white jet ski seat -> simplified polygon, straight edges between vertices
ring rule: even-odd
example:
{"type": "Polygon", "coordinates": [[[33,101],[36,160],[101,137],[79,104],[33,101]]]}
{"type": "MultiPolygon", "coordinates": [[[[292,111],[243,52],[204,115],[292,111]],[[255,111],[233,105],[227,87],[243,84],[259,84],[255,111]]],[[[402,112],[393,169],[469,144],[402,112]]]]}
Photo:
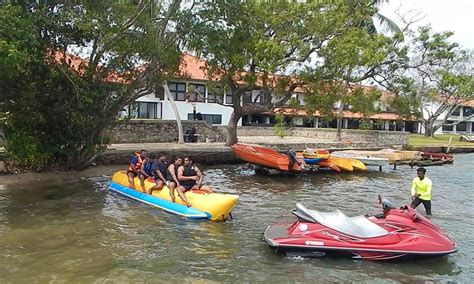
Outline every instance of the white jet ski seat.
{"type": "Polygon", "coordinates": [[[348,217],[337,209],[335,212],[320,212],[316,210],[309,210],[300,203],[296,203],[296,209],[292,212],[299,217],[310,222],[317,223],[342,233],[348,235],[360,238],[371,238],[383,236],[388,234],[388,231],[376,224],[372,222],[363,216],[348,217]]]}

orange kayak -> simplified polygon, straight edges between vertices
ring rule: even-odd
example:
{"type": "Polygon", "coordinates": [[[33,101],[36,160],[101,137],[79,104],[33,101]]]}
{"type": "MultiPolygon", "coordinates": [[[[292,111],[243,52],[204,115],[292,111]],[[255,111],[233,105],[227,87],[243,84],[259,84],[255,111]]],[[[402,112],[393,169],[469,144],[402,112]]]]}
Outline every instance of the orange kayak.
{"type": "Polygon", "coordinates": [[[289,167],[290,161],[288,156],[284,154],[280,153],[273,149],[258,145],[254,145],[242,144],[238,143],[231,146],[234,153],[240,159],[249,163],[259,165],[265,167],[286,171],[292,170],[293,171],[300,171],[299,163],[294,163],[292,168],[290,170],[289,167]]]}
{"type": "Polygon", "coordinates": [[[327,160],[320,161],[318,164],[319,166],[329,168],[335,171],[339,172],[342,170],[333,162],[329,161],[326,159],[327,160]]]}

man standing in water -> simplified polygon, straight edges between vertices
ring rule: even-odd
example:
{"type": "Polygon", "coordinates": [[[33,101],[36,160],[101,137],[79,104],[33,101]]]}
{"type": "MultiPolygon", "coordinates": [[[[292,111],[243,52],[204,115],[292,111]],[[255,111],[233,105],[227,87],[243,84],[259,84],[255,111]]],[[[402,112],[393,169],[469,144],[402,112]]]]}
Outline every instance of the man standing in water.
{"type": "Polygon", "coordinates": [[[432,182],[429,178],[425,176],[426,172],[426,169],[421,167],[417,169],[417,176],[413,179],[411,191],[412,200],[411,207],[415,208],[421,203],[423,203],[427,215],[431,215],[431,200],[432,182]]]}

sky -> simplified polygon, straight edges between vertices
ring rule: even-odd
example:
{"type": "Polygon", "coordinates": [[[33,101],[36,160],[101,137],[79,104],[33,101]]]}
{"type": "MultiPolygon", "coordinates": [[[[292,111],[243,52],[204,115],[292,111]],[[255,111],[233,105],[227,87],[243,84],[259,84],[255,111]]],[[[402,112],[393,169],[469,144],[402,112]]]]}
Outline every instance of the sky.
{"type": "Polygon", "coordinates": [[[451,40],[458,43],[465,49],[474,49],[474,0],[391,0],[383,4],[379,12],[383,15],[400,24],[396,11],[399,9],[402,15],[416,16],[416,18],[423,18],[413,26],[420,26],[430,24],[432,28],[435,32],[450,31],[455,32],[451,40]]]}

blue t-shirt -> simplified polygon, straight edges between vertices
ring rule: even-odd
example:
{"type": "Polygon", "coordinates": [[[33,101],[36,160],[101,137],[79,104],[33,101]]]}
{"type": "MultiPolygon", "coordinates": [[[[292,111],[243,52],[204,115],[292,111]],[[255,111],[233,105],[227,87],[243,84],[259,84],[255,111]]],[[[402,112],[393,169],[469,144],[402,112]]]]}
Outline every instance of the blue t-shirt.
{"type": "Polygon", "coordinates": [[[154,163],[152,161],[148,160],[149,161],[146,161],[143,168],[145,172],[146,173],[150,176],[153,176],[153,167],[154,163]]]}
{"type": "Polygon", "coordinates": [[[161,173],[166,180],[167,176],[167,170],[168,164],[165,162],[156,161],[153,165],[152,170],[155,177],[155,178],[159,178],[160,177],[156,174],[154,173],[157,171],[161,172],[161,173]]]}

